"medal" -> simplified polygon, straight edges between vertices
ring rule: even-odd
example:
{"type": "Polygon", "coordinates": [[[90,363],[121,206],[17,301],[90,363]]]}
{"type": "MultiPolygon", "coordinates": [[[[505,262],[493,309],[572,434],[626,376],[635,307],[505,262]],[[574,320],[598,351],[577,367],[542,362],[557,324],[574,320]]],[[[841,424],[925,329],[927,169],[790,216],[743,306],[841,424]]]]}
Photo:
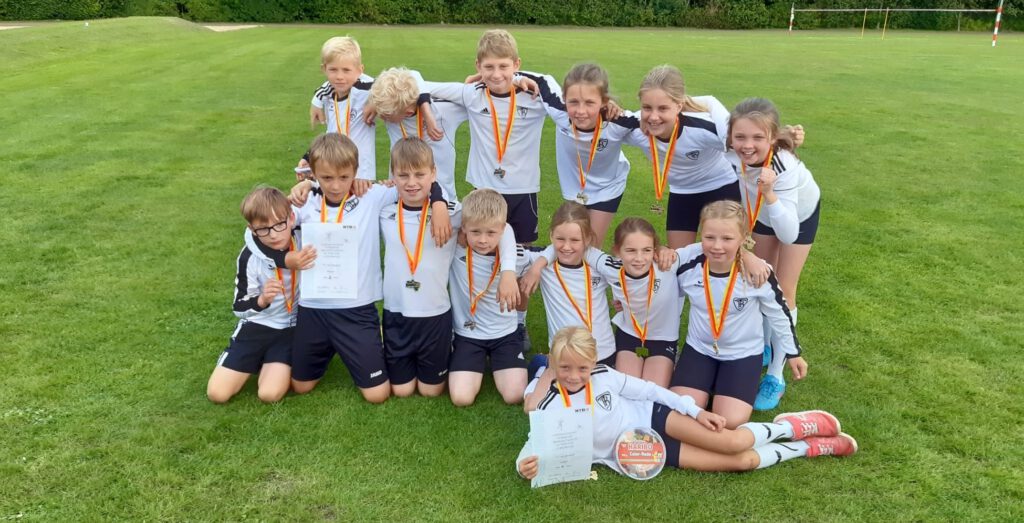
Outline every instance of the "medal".
{"type": "MultiPolygon", "coordinates": [[[[740,163],[742,176],[744,180],[743,186],[746,203],[746,207],[750,230],[752,231],[759,215],[762,205],[763,196],[759,184],[756,199],[756,204],[752,210],[746,180],[746,163],[741,161],[740,163]]],[[[774,150],[770,149],[768,154],[762,165],[762,169],[770,165],[773,155],[774,150]]],[[[755,179],[755,186],[757,184],[755,179]]]]}
{"type": "Polygon", "coordinates": [[[493,127],[494,136],[496,147],[497,162],[499,166],[494,172],[494,175],[501,179],[505,178],[506,172],[501,165],[513,127],[516,111],[516,90],[513,86],[509,96],[509,111],[506,129],[503,140],[500,132],[498,116],[492,99],[490,94],[489,89],[485,88],[484,92],[489,104],[493,127]]]}
{"type": "Polygon", "coordinates": [[[467,274],[470,303],[470,312],[471,320],[467,322],[463,325],[471,330],[476,328],[475,316],[475,312],[480,299],[488,291],[496,276],[500,263],[500,252],[496,254],[489,280],[479,293],[474,293],[473,272],[473,250],[467,246],[466,253],[467,274]]]}
{"type": "Polygon", "coordinates": [[[728,285],[722,303],[720,310],[720,315],[716,315],[713,302],[709,269],[709,263],[705,259],[703,269],[704,287],[704,291],[713,340],[713,349],[718,356],[719,352],[719,347],[717,342],[721,335],[736,280],[737,272],[737,262],[733,261],[730,271],[728,285]]]}
{"type": "Polygon", "coordinates": [[[468,329],[473,330],[475,329],[477,325],[475,321],[469,320],[471,321],[467,321],[464,323],[464,327],[468,329]]]}
{"type": "Polygon", "coordinates": [[[640,346],[642,347],[638,347],[635,349],[635,353],[638,357],[642,358],[645,358],[649,356],[649,350],[644,346],[640,346]]]}
{"type": "Polygon", "coordinates": [[[661,165],[655,137],[651,135],[648,136],[651,152],[653,176],[656,201],[650,208],[652,213],[657,214],[662,214],[662,209],[660,202],[664,193],[667,183],[668,174],[673,158],[678,136],[679,126],[679,117],[677,116],[669,143],[664,164],[661,165]]]}
{"type": "MultiPolygon", "coordinates": [[[[584,193],[587,177],[591,168],[596,152],[602,130],[602,117],[599,113],[597,122],[591,141],[586,172],[584,172],[582,158],[578,146],[576,148],[578,163],[577,163],[580,186],[580,191],[577,197],[577,201],[582,204],[586,204],[587,198],[584,193]]],[[[570,124],[572,128],[575,140],[579,141],[578,131],[574,123],[570,119],[570,124]]]]}
{"type": "MultiPolygon", "coordinates": [[[[417,137],[421,139],[423,138],[423,132],[422,113],[417,109],[416,117],[417,123],[416,122],[417,137]]],[[[403,139],[408,138],[408,135],[404,123],[404,119],[398,122],[403,138],[403,139]]]]}
{"type": "MultiPolygon", "coordinates": [[[[351,194],[346,194],[346,195],[339,206],[339,210],[335,222],[340,224],[342,221],[347,200],[351,194]]],[[[321,210],[320,215],[321,223],[327,223],[327,212],[326,195],[322,200],[321,206],[321,210]]]]}
{"type": "Polygon", "coordinates": [[[578,315],[588,329],[592,331],[593,307],[591,277],[591,272],[589,266],[585,261],[583,265],[585,278],[587,315],[585,316],[560,275],[560,263],[556,260],[553,268],[557,278],[566,296],[569,300],[578,315]]]}
{"type": "MultiPolygon", "coordinates": [[[[285,298],[286,310],[291,313],[295,299],[296,291],[296,270],[290,270],[291,281],[290,288],[291,294],[290,298],[285,298]]],[[[284,284],[282,271],[280,267],[275,267],[276,278],[284,284]]],[[[295,242],[293,237],[290,242],[289,252],[294,251],[295,249],[295,242]]]]}
{"type": "Polygon", "coordinates": [[[405,283],[405,287],[417,291],[420,289],[421,283],[415,280],[415,273],[422,254],[424,232],[430,201],[428,197],[422,206],[417,240],[415,250],[415,255],[410,251],[406,243],[405,236],[405,229],[403,217],[403,209],[404,205],[401,199],[398,203],[397,217],[399,236],[407,257],[408,264],[412,278],[405,283]]]}
{"type": "Polygon", "coordinates": [[[639,357],[646,357],[648,352],[645,346],[648,329],[648,324],[651,304],[654,290],[655,274],[654,266],[652,265],[649,270],[648,277],[648,283],[647,298],[645,308],[645,317],[642,328],[633,313],[633,309],[630,304],[629,293],[626,281],[626,273],[624,267],[620,268],[619,273],[619,281],[625,298],[624,300],[626,309],[635,331],[640,340],[641,346],[636,351],[639,357]],[[640,354],[642,349],[643,355],[640,354]]]}
{"type": "Polygon", "coordinates": [[[347,136],[349,135],[350,126],[351,106],[351,96],[346,97],[345,120],[345,127],[343,132],[341,127],[340,116],[338,109],[338,102],[337,93],[335,92],[333,99],[334,109],[336,120],[336,129],[338,134],[343,134],[347,136]]]}

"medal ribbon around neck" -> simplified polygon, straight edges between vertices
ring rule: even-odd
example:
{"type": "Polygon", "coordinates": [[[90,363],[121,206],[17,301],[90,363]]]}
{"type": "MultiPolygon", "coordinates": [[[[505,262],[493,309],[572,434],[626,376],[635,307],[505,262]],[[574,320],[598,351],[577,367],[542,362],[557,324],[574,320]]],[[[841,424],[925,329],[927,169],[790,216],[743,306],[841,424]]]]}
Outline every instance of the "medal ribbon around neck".
{"type": "MultiPolygon", "coordinates": [[[[285,302],[287,311],[291,313],[295,299],[296,291],[296,270],[290,270],[291,281],[290,286],[290,298],[286,298],[285,302]]],[[[280,267],[275,267],[276,275],[277,279],[283,283],[283,274],[280,267]]],[[[293,237],[290,242],[289,252],[295,251],[295,242],[293,237]]]]}
{"type": "MultiPolygon", "coordinates": [[[[564,406],[567,408],[571,408],[571,398],[565,389],[556,380],[556,386],[563,401],[564,406]]],[[[585,404],[592,409],[593,403],[592,383],[589,379],[585,386],[586,395],[585,396],[585,404]]]]}
{"type": "MultiPolygon", "coordinates": [[[[749,221],[750,230],[752,231],[762,208],[763,195],[759,185],[758,188],[755,207],[751,210],[751,206],[748,188],[746,182],[746,164],[741,159],[740,163],[742,176],[744,179],[743,187],[746,198],[746,208],[749,221]]],[[[766,158],[762,166],[763,169],[769,166],[773,157],[774,150],[770,149],[766,158]]]]}
{"type": "Polygon", "coordinates": [[[655,272],[652,264],[648,276],[649,280],[647,293],[645,318],[642,329],[633,312],[633,310],[630,304],[629,295],[626,282],[626,273],[624,267],[620,268],[619,275],[619,279],[625,299],[627,310],[633,326],[641,341],[641,346],[645,345],[648,329],[648,324],[652,299],[653,295],[655,278],[655,272]]]}
{"type": "Polygon", "coordinates": [[[658,202],[662,199],[667,183],[668,174],[673,158],[678,136],[679,124],[679,119],[677,115],[676,120],[669,143],[664,164],[659,171],[660,158],[656,144],[656,138],[652,135],[648,135],[651,150],[655,195],[658,202]]]}
{"type": "MultiPolygon", "coordinates": [[[[418,138],[423,139],[423,129],[422,112],[419,110],[417,110],[416,118],[417,122],[417,134],[418,138]]],[[[404,123],[404,119],[398,122],[400,127],[403,138],[408,138],[407,132],[404,123]]]]}
{"type": "MultiPolygon", "coordinates": [[[[581,192],[585,189],[587,176],[592,166],[602,130],[602,117],[599,113],[597,123],[591,141],[586,172],[583,169],[582,158],[578,146],[576,150],[578,161],[578,169],[581,192]]],[[[573,130],[574,138],[579,141],[578,131],[574,123],[570,119],[570,124],[573,130]]]]}
{"type": "Polygon", "coordinates": [[[489,104],[492,120],[496,146],[498,164],[500,165],[504,156],[514,123],[516,111],[516,88],[513,86],[510,92],[509,101],[509,113],[506,131],[505,130],[504,140],[501,139],[498,116],[488,88],[485,87],[485,94],[489,104]]]}
{"type": "Polygon", "coordinates": [[[473,252],[471,248],[467,246],[467,254],[466,258],[469,289],[470,305],[470,316],[475,318],[475,311],[481,297],[488,291],[496,276],[500,263],[500,252],[496,254],[491,274],[487,284],[479,293],[474,293],[473,274],[473,252]]]}
{"type": "Polygon", "coordinates": [[[593,311],[592,289],[591,282],[591,273],[589,265],[585,262],[583,264],[585,279],[587,315],[585,317],[582,311],[566,285],[560,273],[559,267],[560,263],[556,260],[553,268],[557,278],[558,279],[565,294],[576,311],[578,315],[588,329],[592,331],[593,311]]]}
{"type": "Polygon", "coordinates": [[[397,220],[400,239],[406,254],[411,276],[414,276],[422,254],[425,226],[430,202],[429,198],[427,198],[421,211],[420,223],[418,229],[418,238],[415,249],[415,257],[407,246],[405,238],[405,229],[403,217],[403,203],[400,199],[398,205],[397,220]]]}
{"type": "Polygon", "coordinates": [[[344,133],[342,130],[340,120],[340,115],[338,111],[338,101],[337,94],[336,91],[333,100],[336,122],[336,127],[338,134],[343,134],[348,136],[350,131],[351,101],[351,94],[346,98],[345,119],[345,124],[344,133]]]}
{"type": "Polygon", "coordinates": [[[705,260],[703,268],[704,290],[713,340],[716,345],[721,335],[725,320],[729,309],[729,305],[735,284],[737,275],[737,262],[733,261],[729,276],[728,285],[722,303],[720,317],[716,318],[716,314],[713,303],[709,270],[709,262],[705,260]]]}
{"type": "MultiPolygon", "coordinates": [[[[344,213],[345,205],[350,195],[349,192],[344,198],[339,206],[339,210],[336,218],[335,223],[342,223],[344,213]]],[[[325,195],[322,199],[320,217],[321,223],[327,223],[327,200],[325,195]]]]}

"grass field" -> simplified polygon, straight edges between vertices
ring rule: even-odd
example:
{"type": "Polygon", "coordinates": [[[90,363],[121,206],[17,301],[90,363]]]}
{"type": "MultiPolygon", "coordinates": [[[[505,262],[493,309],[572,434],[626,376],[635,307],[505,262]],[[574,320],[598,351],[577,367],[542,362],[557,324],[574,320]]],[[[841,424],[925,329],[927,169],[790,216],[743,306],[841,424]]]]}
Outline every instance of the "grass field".
{"type": "MultiPolygon", "coordinates": [[[[744,475],[668,471],[652,482],[636,483],[599,468],[600,480],[532,490],[512,469],[529,426],[525,417],[487,386],[476,406],[458,411],[445,398],[394,400],[376,407],[362,403],[342,366],[334,365],[316,392],[268,407],[259,403],[251,386],[226,407],[205,400],[205,382],[236,321],[230,310],[233,268],[244,230],[237,203],[255,183],[291,184],[293,164],[313,136],[306,116],[311,90],[321,82],[317,49],[328,36],[348,33],[360,39],[368,74],[399,63],[420,69],[427,79],[457,81],[471,73],[478,28],[338,27],[269,27],[221,34],[169,18],[57,24],[0,32],[0,239],[7,262],[0,293],[0,520],[175,520],[613,521],[638,520],[1019,520],[1024,518],[1024,364],[1021,360],[1022,282],[1010,269],[1021,260],[1024,111],[1024,38],[1004,34],[995,50],[983,34],[889,33],[884,41],[850,32],[799,33],[648,30],[515,29],[526,69],[562,76],[575,61],[598,60],[611,71],[613,92],[631,109],[641,77],[651,66],[669,61],[685,70],[692,94],[714,94],[728,106],[754,94],[775,100],[786,122],[805,124],[809,138],[800,153],[823,189],[822,226],[800,289],[800,335],[811,367],[808,380],[789,387],[785,409],[828,408],[860,442],[861,454],[846,460],[802,460],[744,475]]],[[[635,168],[620,216],[644,213],[652,193],[649,168],[638,151],[628,151],[635,168]]],[[[558,204],[550,128],[545,135],[543,216],[558,204]]],[[[542,307],[535,306],[528,321],[536,345],[545,339],[542,307]]],[[[379,164],[384,164],[386,138],[380,129],[379,164]]]]}

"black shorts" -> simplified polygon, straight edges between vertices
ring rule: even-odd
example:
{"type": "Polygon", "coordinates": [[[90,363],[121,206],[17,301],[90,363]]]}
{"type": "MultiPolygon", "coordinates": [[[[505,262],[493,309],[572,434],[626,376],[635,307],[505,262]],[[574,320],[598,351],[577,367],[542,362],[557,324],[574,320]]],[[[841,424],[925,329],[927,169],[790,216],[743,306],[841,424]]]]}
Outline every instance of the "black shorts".
{"type": "Polygon", "coordinates": [[[228,346],[219,357],[217,365],[239,372],[257,374],[265,363],[281,363],[291,365],[292,344],[294,328],[276,329],[252,322],[245,322],[237,329],[228,346]]]}
{"type": "Polygon", "coordinates": [[[660,403],[655,402],[653,406],[651,421],[651,428],[660,435],[665,444],[666,460],[666,465],[679,469],[679,459],[681,447],[681,442],[668,435],[666,427],[668,415],[674,410],[669,407],[660,403]]]}
{"type": "Polygon", "coordinates": [[[508,206],[507,223],[512,227],[517,243],[532,243],[538,239],[538,196],[536,192],[527,194],[506,194],[502,195],[508,206]]]}
{"type": "MultiPolygon", "coordinates": [[[[818,229],[820,214],[820,200],[813,213],[806,219],[799,224],[798,238],[792,244],[805,245],[813,244],[818,229]]],[[[768,236],[775,236],[775,232],[773,228],[763,224],[759,221],[755,224],[753,233],[768,236]]]]}
{"type": "Polygon", "coordinates": [[[527,369],[527,363],[522,355],[523,341],[522,334],[518,329],[507,335],[496,339],[484,340],[470,338],[454,334],[453,348],[448,365],[450,372],[463,371],[483,373],[485,369],[486,359],[490,358],[492,372],[515,368],[527,369]]]}
{"type": "MultiPolygon", "coordinates": [[[[669,341],[655,340],[647,339],[644,345],[648,350],[648,357],[653,356],[662,356],[668,358],[674,363],[677,355],[678,340],[674,341],[669,341]]],[[[640,339],[624,332],[615,325],[614,333],[616,348],[616,352],[625,351],[634,353],[637,348],[641,346],[640,339]]]]}
{"type": "Polygon", "coordinates": [[[299,306],[294,344],[292,378],[297,381],[313,381],[323,377],[333,356],[336,352],[348,369],[354,383],[359,388],[370,388],[389,381],[385,363],[378,313],[374,303],[347,309],[318,309],[299,306]]]}
{"type": "Polygon", "coordinates": [[[615,214],[616,213],[624,194],[620,194],[620,195],[610,200],[599,202],[593,204],[585,205],[588,210],[600,211],[615,214]]]}
{"type": "Polygon", "coordinates": [[[384,351],[388,373],[393,384],[402,385],[415,379],[427,385],[436,385],[444,382],[448,371],[448,359],[451,351],[453,331],[451,310],[435,317],[406,317],[398,313],[393,313],[385,309],[383,313],[383,327],[384,351]]]}
{"type": "Polygon", "coordinates": [[[597,365],[603,365],[607,366],[611,368],[615,368],[616,353],[613,354],[606,358],[596,362],[597,365]]]}
{"type": "Polygon", "coordinates": [[[741,195],[739,181],[737,181],[707,192],[688,194],[682,194],[670,193],[666,219],[666,230],[671,231],[680,231],[697,232],[699,225],[701,212],[705,205],[720,200],[730,200],[741,202],[741,195]]]}
{"type": "Polygon", "coordinates": [[[680,358],[672,377],[670,387],[682,386],[700,390],[710,394],[732,397],[752,405],[757,395],[762,365],[762,354],[736,360],[718,360],[700,353],[688,345],[684,345],[680,358]]]}

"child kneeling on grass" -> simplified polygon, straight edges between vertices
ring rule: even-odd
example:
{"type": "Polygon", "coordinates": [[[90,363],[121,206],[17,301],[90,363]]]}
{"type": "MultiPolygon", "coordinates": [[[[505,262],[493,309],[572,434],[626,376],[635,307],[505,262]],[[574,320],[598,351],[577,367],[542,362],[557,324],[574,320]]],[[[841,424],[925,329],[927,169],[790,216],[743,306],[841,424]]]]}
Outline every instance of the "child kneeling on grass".
{"type": "MultiPolygon", "coordinates": [[[[597,357],[596,341],[587,329],[581,326],[564,328],[556,334],[551,344],[550,361],[557,378],[548,390],[532,392],[543,396],[538,409],[565,408],[559,400],[563,392],[568,396],[570,405],[584,404],[587,398],[608,397],[601,407],[593,406],[593,462],[603,464],[620,473],[615,457],[616,439],[626,430],[637,428],[653,428],[666,443],[667,464],[674,467],[705,471],[743,471],[764,468],[796,457],[847,456],[857,452],[857,443],[852,437],[840,431],[840,422],[832,415],[821,410],[778,415],[772,423],[746,423],[733,430],[725,429],[725,418],[696,406],[692,397],[677,395],[652,383],[628,376],[603,365],[596,365],[597,357]],[[776,440],[791,440],[782,444],[776,440]]],[[[532,454],[532,443],[528,440],[517,459],[517,470],[523,478],[532,479],[538,473],[538,457],[532,454]]]]}

